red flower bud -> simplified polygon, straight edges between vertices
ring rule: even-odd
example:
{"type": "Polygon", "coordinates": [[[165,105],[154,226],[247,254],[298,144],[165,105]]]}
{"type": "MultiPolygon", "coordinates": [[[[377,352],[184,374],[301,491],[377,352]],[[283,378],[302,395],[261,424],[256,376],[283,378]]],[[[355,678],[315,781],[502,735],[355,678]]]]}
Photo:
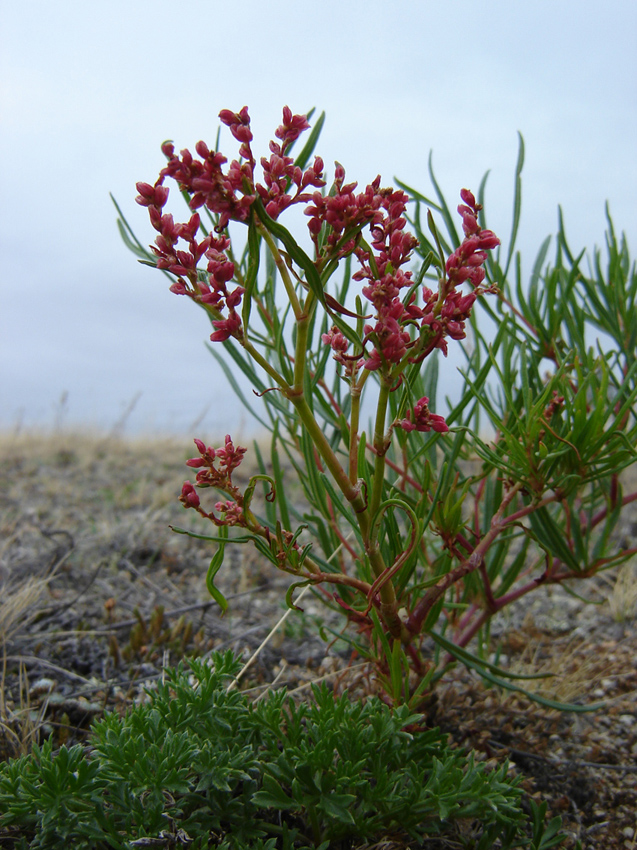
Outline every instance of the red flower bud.
{"type": "Polygon", "coordinates": [[[193,485],[187,480],[183,485],[180,500],[185,507],[188,508],[192,507],[197,509],[200,505],[200,500],[193,485]]]}
{"type": "Polygon", "coordinates": [[[476,206],[476,201],[475,197],[471,191],[467,189],[461,189],[460,195],[464,203],[473,208],[477,207],[476,206]]]}

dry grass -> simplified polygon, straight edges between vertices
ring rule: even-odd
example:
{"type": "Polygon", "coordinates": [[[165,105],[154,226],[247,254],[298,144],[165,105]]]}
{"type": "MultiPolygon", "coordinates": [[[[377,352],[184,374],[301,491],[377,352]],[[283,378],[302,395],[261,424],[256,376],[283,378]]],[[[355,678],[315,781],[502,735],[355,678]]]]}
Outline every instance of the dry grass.
{"type": "Polygon", "coordinates": [[[30,676],[22,659],[24,651],[38,656],[39,650],[31,648],[32,627],[39,618],[61,606],[71,586],[75,586],[76,605],[91,609],[99,622],[106,587],[100,584],[100,573],[108,574],[115,562],[132,553],[159,551],[172,542],[168,519],[180,517],[176,500],[184,475],[187,445],[172,441],[124,441],[111,437],[62,433],[45,436],[0,434],[0,589],[0,757],[24,754],[37,741],[47,712],[47,697],[32,702],[30,694],[37,668],[30,676]]]}
{"type": "Polygon", "coordinates": [[[6,647],[14,635],[21,630],[25,630],[38,613],[38,604],[41,600],[49,583],[50,577],[42,579],[28,578],[22,582],[18,579],[5,581],[0,588],[2,595],[0,601],[0,646],[6,647]]]}
{"type": "MultiPolygon", "coordinates": [[[[19,706],[15,705],[6,688],[8,655],[13,640],[26,632],[41,610],[41,604],[50,581],[54,577],[55,569],[45,578],[28,577],[23,580],[4,564],[8,576],[0,584],[0,662],[2,669],[0,676],[0,729],[4,732],[0,752],[1,757],[24,755],[29,752],[34,741],[38,739],[46,710],[44,703],[35,711],[31,705],[26,669],[22,663],[18,663],[18,682],[19,706]]],[[[20,533],[15,529],[13,533],[7,536],[0,552],[0,565],[4,563],[6,555],[20,533]]]]}
{"type": "MultiPolygon", "coordinates": [[[[55,680],[46,722],[62,723],[70,713],[73,736],[86,721],[84,697],[112,706],[114,697],[123,700],[136,699],[146,678],[159,675],[163,663],[174,664],[186,654],[202,654],[218,647],[252,652],[279,617],[289,578],[277,575],[248,547],[230,547],[218,585],[231,601],[231,610],[223,620],[206,589],[205,578],[213,549],[207,542],[172,533],[171,524],[208,533],[200,517],[182,507],[177,498],[184,480],[193,475],[184,462],[195,453],[191,440],[126,440],[98,435],[60,433],[51,435],[0,435],[0,568],[0,663],[4,657],[0,702],[0,750],[10,755],[37,738],[38,713],[46,696],[28,702],[32,685],[43,676],[55,680]]],[[[268,657],[251,670],[251,682],[269,680],[264,671],[272,667],[279,649],[269,648],[268,657]]],[[[251,468],[247,456],[243,478],[237,474],[238,483],[246,483],[251,468]]],[[[220,446],[224,440],[206,434],[207,443],[220,446]]]]}
{"type": "Polygon", "coordinates": [[[615,575],[607,577],[606,585],[608,589],[606,596],[613,619],[619,624],[633,621],[637,615],[637,565],[634,561],[625,563],[617,570],[615,575]]]}

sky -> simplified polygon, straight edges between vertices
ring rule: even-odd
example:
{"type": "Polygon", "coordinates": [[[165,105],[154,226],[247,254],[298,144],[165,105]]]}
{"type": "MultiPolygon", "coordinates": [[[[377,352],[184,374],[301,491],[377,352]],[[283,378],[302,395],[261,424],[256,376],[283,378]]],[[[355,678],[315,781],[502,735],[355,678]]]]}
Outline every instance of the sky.
{"type": "MultiPolygon", "coordinates": [[[[0,430],[48,430],[60,427],[186,436],[249,432],[252,427],[205,347],[209,332],[205,317],[188,299],[170,294],[164,276],[139,264],[120,241],[109,193],[114,195],[145,245],[154,239],[145,211],[134,203],[136,181],[154,182],[164,160],[159,144],[169,137],[179,150],[203,139],[214,147],[220,109],[250,107],[257,156],[264,154],[286,104],[299,113],[326,110],[327,120],[318,148],[331,176],[335,159],[363,187],[379,173],[388,186],[395,176],[429,196],[433,193],[426,166],[431,149],[437,179],[450,201],[465,187],[476,190],[485,171],[490,170],[486,201],[487,223],[507,243],[510,228],[514,170],[521,131],[526,147],[519,246],[527,275],[544,236],[556,232],[558,203],[563,208],[569,240],[576,250],[604,243],[604,202],[634,251],[637,243],[635,141],[637,134],[637,5],[631,0],[581,0],[491,1],[341,0],[221,3],[216,0],[59,0],[0,0],[0,251],[0,430]]],[[[453,385],[460,360],[442,363],[445,384],[453,385]]],[[[220,148],[233,159],[237,146],[226,130],[220,148]]]]}

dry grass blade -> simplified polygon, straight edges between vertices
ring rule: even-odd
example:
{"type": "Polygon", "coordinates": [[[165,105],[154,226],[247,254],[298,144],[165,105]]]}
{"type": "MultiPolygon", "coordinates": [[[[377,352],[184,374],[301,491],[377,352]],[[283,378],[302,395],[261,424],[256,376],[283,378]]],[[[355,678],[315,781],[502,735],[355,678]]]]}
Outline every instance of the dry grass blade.
{"type": "Polygon", "coordinates": [[[25,629],[33,620],[38,612],[37,606],[49,583],[51,576],[44,578],[29,578],[21,582],[7,582],[0,589],[2,595],[0,601],[0,644],[4,647],[18,631],[25,629]]]}
{"type": "Polygon", "coordinates": [[[607,598],[611,614],[616,623],[630,622],[637,614],[637,565],[629,562],[620,567],[610,593],[607,598]]]}
{"type": "Polygon", "coordinates": [[[7,697],[6,681],[7,655],[7,646],[16,635],[28,627],[39,611],[39,603],[53,574],[44,578],[29,578],[20,582],[5,582],[2,588],[2,597],[0,603],[0,645],[2,649],[2,676],[0,680],[0,730],[3,734],[0,749],[3,755],[18,756],[27,754],[38,735],[46,712],[46,701],[42,704],[37,712],[32,711],[29,701],[28,681],[24,664],[19,664],[19,690],[21,703],[18,709],[14,710],[11,700],[7,697]]]}
{"type": "MultiPolygon", "coordinates": [[[[230,684],[228,688],[229,691],[234,690],[238,685],[239,681],[256,660],[264,648],[287,619],[291,613],[293,609],[289,608],[271,629],[268,634],[230,684]]],[[[310,589],[309,586],[302,590],[296,602],[300,601],[305,594],[310,589]]]]}
{"type": "Polygon", "coordinates": [[[18,709],[14,710],[12,703],[7,697],[5,686],[6,672],[6,655],[3,661],[2,677],[0,681],[0,731],[2,735],[0,739],[0,754],[1,758],[26,756],[31,750],[33,744],[37,739],[45,717],[47,705],[46,700],[42,703],[37,711],[33,710],[30,702],[28,680],[24,665],[20,663],[19,672],[20,683],[19,690],[21,703],[18,709]]]}

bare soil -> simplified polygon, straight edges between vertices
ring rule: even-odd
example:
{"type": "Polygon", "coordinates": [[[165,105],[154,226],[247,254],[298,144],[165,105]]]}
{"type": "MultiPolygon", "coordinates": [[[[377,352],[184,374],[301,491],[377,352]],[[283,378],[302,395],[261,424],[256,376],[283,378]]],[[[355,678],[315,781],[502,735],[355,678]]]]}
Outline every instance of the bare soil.
{"type": "MultiPolygon", "coordinates": [[[[50,734],[58,744],[83,740],[92,720],[106,709],[121,711],[144,696],[144,686],[184,657],[231,647],[248,659],[285,611],[284,596],[290,581],[246,547],[230,547],[217,583],[231,605],[224,618],[206,590],[205,578],[214,545],[170,531],[171,524],[207,534],[204,522],[176,500],[189,471],[184,461],[195,454],[189,441],[132,440],[60,433],[50,436],[0,436],[0,625],[3,670],[0,685],[0,758],[27,752],[32,742],[50,734]]],[[[489,688],[469,671],[457,668],[438,692],[429,709],[429,722],[442,727],[457,742],[496,764],[508,758],[530,796],[548,801],[551,813],[562,815],[569,848],[579,839],[583,848],[637,848],[637,567],[630,565],[588,582],[576,590],[597,604],[588,606],[559,588],[518,605],[495,626],[503,662],[517,672],[551,672],[553,678],[541,680],[544,696],[600,708],[587,714],[562,713],[540,706],[521,695],[489,688]]],[[[331,617],[312,598],[302,603],[306,613],[293,612],[244,677],[243,686],[260,694],[267,686],[298,688],[326,675],[337,690],[375,691],[372,673],[340,647],[321,640],[317,626],[331,617]]],[[[622,525],[621,534],[633,541],[637,536],[635,512],[622,525]]]]}

